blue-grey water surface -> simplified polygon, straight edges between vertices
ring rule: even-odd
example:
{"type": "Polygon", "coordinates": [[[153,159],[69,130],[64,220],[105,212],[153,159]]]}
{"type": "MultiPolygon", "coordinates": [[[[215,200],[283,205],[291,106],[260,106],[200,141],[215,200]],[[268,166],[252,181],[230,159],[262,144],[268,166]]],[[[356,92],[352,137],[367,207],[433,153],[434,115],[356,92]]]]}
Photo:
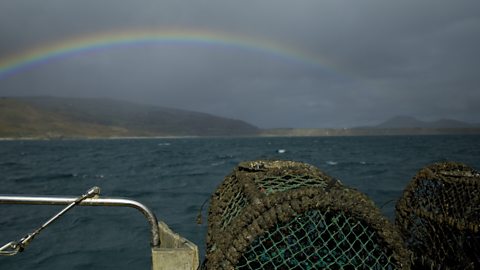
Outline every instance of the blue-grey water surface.
{"type": "MultiPolygon", "coordinates": [[[[397,199],[412,176],[421,168],[434,162],[449,160],[462,162],[480,170],[480,136],[376,136],[372,137],[271,138],[221,138],[101,140],[19,141],[0,141],[0,194],[23,194],[79,196],[89,188],[96,185],[102,188],[102,196],[127,197],[144,203],[174,230],[196,243],[203,254],[206,224],[199,225],[195,222],[199,207],[210,195],[227,174],[241,161],[259,159],[286,159],[306,162],[316,166],[328,174],[369,195],[379,206],[385,204],[382,211],[393,220],[395,203],[389,201],[397,199]],[[285,149],[285,153],[279,153],[278,149],[285,149]]],[[[0,269],[150,269],[150,234],[148,225],[141,213],[133,209],[96,207],[77,207],[42,232],[23,253],[13,257],[0,257],[0,269]]],[[[57,206],[0,205],[0,245],[20,238],[40,225],[63,207],[57,206]]]]}

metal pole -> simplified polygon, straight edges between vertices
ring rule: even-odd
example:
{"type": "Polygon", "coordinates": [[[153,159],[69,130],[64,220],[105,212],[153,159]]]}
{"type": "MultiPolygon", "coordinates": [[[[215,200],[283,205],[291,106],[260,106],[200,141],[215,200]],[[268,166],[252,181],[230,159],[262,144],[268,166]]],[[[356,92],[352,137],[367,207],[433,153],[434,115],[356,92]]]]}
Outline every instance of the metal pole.
{"type": "MultiPolygon", "coordinates": [[[[151,247],[160,247],[160,235],[158,225],[158,221],[154,213],[144,205],[136,201],[124,198],[88,198],[81,201],[78,205],[81,206],[104,206],[125,207],[129,207],[137,209],[145,216],[149,223],[151,228],[151,247]]],[[[79,198],[73,197],[56,197],[34,196],[0,195],[0,204],[16,204],[39,205],[68,205],[73,203],[79,198]]]]}

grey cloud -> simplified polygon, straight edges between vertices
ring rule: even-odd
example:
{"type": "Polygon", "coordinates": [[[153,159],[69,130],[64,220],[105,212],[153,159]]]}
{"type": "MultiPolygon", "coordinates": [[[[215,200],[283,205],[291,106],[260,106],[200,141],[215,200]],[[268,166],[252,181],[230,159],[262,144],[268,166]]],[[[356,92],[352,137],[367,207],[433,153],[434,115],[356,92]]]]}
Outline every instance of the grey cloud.
{"type": "Polygon", "coordinates": [[[47,0],[43,1],[7,0],[0,3],[0,59],[17,52],[52,42],[78,36],[115,30],[157,28],[202,29],[271,40],[327,59],[318,66],[307,65],[260,52],[237,48],[188,46],[149,46],[117,49],[68,58],[35,68],[0,81],[0,95],[20,95],[105,96],[194,110],[245,120],[263,127],[339,127],[372,124],[398,114],[417,116],[426,119],[449,117],[480,123],[478,104],[480,100],[478,49],[480,45],[480,2],[467,0],[455,1],[439,0],[407,1],[299,0],[228,1],[220,0],[184,1],[173,0],[159,1],[148,0],[132,1],[121,0],[81,1],[47,0]]]}

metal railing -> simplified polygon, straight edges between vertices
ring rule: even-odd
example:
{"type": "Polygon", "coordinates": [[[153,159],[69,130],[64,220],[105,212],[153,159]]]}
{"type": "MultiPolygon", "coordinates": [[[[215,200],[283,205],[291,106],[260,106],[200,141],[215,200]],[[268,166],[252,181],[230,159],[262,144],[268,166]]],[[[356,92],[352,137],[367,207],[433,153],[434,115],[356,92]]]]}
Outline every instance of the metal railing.
{"type": "Polygon", "coordinates": [[[144,205],[139,202],[125,198],[98,198],[99,188],[94,187],[85,194],[79,197],[64,197],[30,196],[8,195],[0,195],[0,204],[15,204],[38,205],[68,205],[63,210],[45,223],[33,233],[29,234],[18,242],[11,242],[1,247],[2,251],[10,249],[12,251],[4,251],[2,255],[14,255],[23,249],[22,242],[28,243],[30,240],[44,228],[74,206],[98,206],[121,207],[128,207],[137,209],[145,216],[149,223],[151,231],[151,247],[160,247],[160,235],[158,225],[158,221],[154,213],[144,205]]]}

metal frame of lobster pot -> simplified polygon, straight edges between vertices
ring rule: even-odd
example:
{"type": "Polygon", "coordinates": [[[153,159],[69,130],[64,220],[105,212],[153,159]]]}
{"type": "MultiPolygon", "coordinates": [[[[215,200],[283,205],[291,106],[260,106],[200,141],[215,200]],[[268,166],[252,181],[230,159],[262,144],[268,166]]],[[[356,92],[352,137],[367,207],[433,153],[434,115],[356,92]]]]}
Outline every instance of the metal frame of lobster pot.
{"type": "Polygon", "coordinates": [[[464,164],[452,162],[435,163],[422,169],[413,177],[396,206],[396,224],[400,231],[407,246],[413,252],[413,268],[418,269],[480,269],[480,173],[464,164]]]}
{"type": "Polygon", "coordinates": [[[394,227],[367,196],[342,184],[311,165],[290,161],[272,161],[260,160],[240,163],[224,180],[211,197],[206,251],[206,258],[202,265],[203,269],[360,269],[410,269],[409,254],[399,234],[394,227]]]}

